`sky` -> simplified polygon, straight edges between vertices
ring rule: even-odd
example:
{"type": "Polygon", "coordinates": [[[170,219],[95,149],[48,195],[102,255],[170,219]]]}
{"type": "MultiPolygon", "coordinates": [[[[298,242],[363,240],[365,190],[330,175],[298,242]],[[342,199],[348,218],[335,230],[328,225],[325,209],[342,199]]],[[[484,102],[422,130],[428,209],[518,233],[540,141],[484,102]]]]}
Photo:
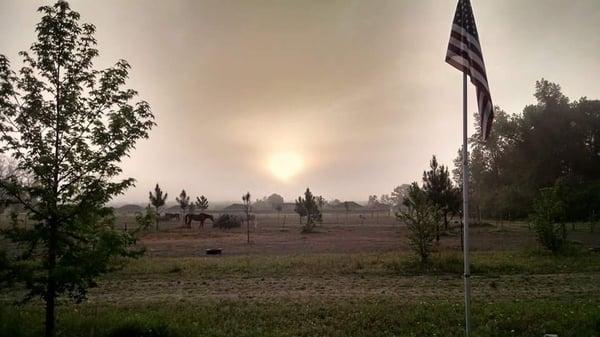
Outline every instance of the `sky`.
{"type": "MultiPolygon", "coordinates": [[[[300,195],[306,187],[329,199],[366,200],[368,195],[390,193],[394,186],[419,180],[434,153],[442,163],[451,166],[462,140],[462,74],[444,62],[456,0],[347,0],[343,1],[307,0],[169,0],[71,0],[71,7],[81,13],[81,21],[96,24],[99,55],[96,65],[99,69],[110,66],[119,59],[126,59],[132,66],[128,85],[140,92],[140,98],[150,103],[158,125],[151,131],[149,139],[140,141],[130,157],[123,161],[124,176],[136,178],[136,186],[113,202],[146,203],[148,192],[158,182],[172,201],[183,188],[192,196],[205,195],[211,200],[237,200],[248,190],[256,198],[279,192],[288,201],[300,195]]],[[[543,77],[561,85],[566,96],[600,98],[600,0],[472,0],[488,75],[493,102],[509,113],[520,113],[525,106],[532,103],[535,81],[543,77]]],[[[36,9],[47,1],[0,0],[0,52],[19,65],[18,52],[29,48],[35,37],[34,26],[40,20],[36,9]]],[[[475,112],[474,88],[469,85],[469,115],[475,112]]]]}

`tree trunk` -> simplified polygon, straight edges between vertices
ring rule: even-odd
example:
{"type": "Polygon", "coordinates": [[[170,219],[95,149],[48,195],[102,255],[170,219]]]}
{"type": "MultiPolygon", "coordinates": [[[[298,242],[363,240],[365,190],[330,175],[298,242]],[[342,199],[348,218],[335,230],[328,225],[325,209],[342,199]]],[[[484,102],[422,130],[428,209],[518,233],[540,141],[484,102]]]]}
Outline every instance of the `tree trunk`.
{"type": "Polygon", "coordinates": [[[247,242],[249,245],[250,241],[250,220],[249,213],[245,214],[247,215],[247,242]]]}
{"type": "Polygon", "coordinates": [[[56,233],[57,229],[57,225],[55,220],[50,220],[50,230],[48,244],[48,281],[46,291],[44,298],[46,303],[45,312],[45,337],[53,337],[56,335],[55,328],[55,309],[56,287],[56,282],[54,278],[54,271],[56,267],[56,251],[57,237],[56,233]]]}
{"type": "Polygon", "coordinates": [[[444,213],[444,229],[447,230],[448,230],[448,221],[447,217],[448,213],[446,210],[444,213]]]}
{"type": "Polygon", "coordinates": [[[45,297],[46,304],[45,313],[45,337],[56,337],[55,328],[55,286],[54,281],[49,281],[47,288],[47,291],[45,297]]]}

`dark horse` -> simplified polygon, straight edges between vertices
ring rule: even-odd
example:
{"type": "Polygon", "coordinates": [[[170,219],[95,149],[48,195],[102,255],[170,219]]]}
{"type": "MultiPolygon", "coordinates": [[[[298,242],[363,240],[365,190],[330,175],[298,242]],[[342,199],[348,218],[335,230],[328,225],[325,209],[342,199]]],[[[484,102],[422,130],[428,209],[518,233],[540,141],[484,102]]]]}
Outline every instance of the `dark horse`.
{"type": "Polygon", "coordinates": [[[205,220],[210,219],[214,224],[214,219],[212,215],[204,213],[199,213],[201,214],[187,214],[185,217],[185,224],[189,226],[191,229],[191,222],[194,221],[200,221],[200,227],[202,227],[203,228],[205,220]]]}

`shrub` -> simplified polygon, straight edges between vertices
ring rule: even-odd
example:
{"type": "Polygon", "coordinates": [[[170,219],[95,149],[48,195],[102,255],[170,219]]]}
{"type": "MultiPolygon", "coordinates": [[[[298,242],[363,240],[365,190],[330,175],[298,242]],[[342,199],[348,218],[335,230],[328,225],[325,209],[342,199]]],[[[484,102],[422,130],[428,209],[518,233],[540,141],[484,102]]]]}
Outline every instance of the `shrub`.
{"type": "Polygon", "coordinates": [[[561,199],[557,187],[542,189],[540,195],[534,204],[534,211],[530,218],[533,226],[537,234],[538,241],[546,248],[554,253],[560,251],[563,247],[566,240],[566,231],[564,221],[565,209],[564,204],[561,199]]]}
{"type": "Polygon", "coordinates": [[[436,237],[437,229],[439,225],[439,214],[436,207],[431,203],[424,192],[414,183],[410,188],[408,195],[404,202],[408,209],[399,213],[398,216],[400,220],[404,221],[409,232],[408,236],[408,242],[410,247],[420,259],[421,264],[427,263],[432,249],[433,241],[436,237]]]}
{"type": "Polygon", "coordinates": [[[221,229],[225,229],[236,228],[241,227],[243,221],[241,217],[234,215],[228,214],[224,214],[220,216],[214,221],[213,226],[214,227],[221,229]]]}

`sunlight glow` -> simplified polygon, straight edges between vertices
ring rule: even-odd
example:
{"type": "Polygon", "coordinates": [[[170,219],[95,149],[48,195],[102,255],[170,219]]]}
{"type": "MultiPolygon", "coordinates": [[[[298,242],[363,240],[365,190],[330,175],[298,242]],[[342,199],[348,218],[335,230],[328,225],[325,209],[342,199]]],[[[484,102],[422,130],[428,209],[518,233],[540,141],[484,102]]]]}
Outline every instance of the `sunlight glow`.
{"type": "Polygon", "coordinates": [[[293,177],[300,173],[304,167],[304,159],[297,153],[288,151],[286,152],[280,152],[271,154],[268,159],[267,167],[270,172],[273,176],[279,180],[284,182],[288,181],[293,177]]]}

